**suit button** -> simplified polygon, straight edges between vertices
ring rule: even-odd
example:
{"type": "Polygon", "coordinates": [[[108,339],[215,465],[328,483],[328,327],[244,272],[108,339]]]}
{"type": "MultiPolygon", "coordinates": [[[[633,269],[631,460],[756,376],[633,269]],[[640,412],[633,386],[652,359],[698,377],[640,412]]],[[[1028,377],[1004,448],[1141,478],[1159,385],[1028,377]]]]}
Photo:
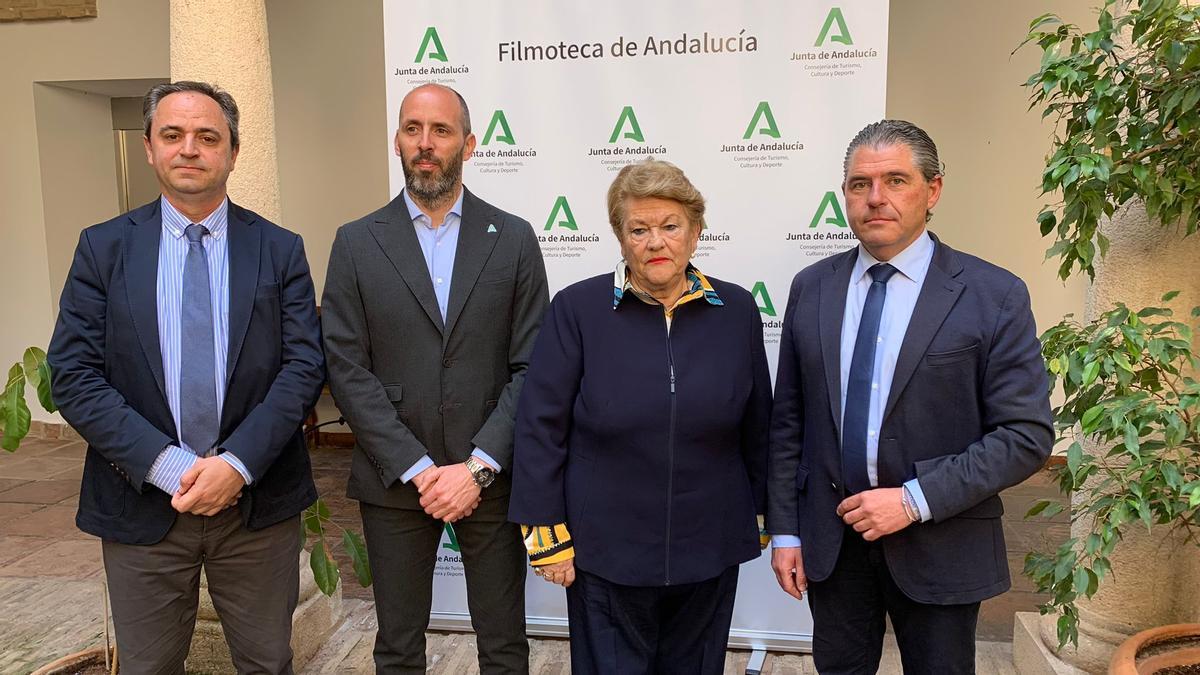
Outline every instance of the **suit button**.
{"type": "Polygon", "coordinates": [[[841,490],[836,482],[831,482],[831,488],[836,492],[841,490]]]}
{"type": "Polygon", "coordinates": [[[453,360],[449,358],[447,358],[442,361],[442,365],[446,368],[450,368],[453,364],[453,360]]]}

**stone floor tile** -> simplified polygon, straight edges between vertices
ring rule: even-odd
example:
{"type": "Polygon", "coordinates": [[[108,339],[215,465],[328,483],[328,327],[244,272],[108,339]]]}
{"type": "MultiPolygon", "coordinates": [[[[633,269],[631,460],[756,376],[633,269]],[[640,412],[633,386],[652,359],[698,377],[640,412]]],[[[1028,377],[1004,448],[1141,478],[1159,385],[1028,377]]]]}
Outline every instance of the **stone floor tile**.
{"type": "Polygon", "coordinates": [[[11,478],[36,480],[47,479],[58,473],[77,467],[79,464],[78,460],[68,458],[46,457],[31,457],[8,463],[0,464],[0,478],[11,478]]]}
{"type": "Polygon", "coordinates": [[[54,504],[79,493],[80,485],[78,481],[66,480],[41,480],[28,482],[13,488],[0,492],[0,502],[44,504],[54,504]]]}
{"type": "Polygon", "coordinates": [[[11,478],[0,478],[0,492],[8,490],[28,482],[28,480],[11,478]]]}
{"type": "Polygon", "coordinates": [[[84,441],[73,441],[65,444],[46,453],[45,456],[50,457],[73,459],[78,459],[81,463],[86,453],[87,445],[84,441]]]}
{"type": "Polygon", "coordinates": [[[31,513],[42,508],[40,505],[19,503],[0,503],[0,528],[4,524],[31,513]]]}
{"type": "MultiPolygon", "coordinates": [[[[54,540],[41,537],[32,537],[0,535],[0,566],[7,565],[27,556],[51,544],[54,540]]],[[[0,597],[0,608],[4,600],[0,597]]]]}
{"type": "Polygon", "coordinates": [[[92,538],[88,540],[56,541],[12,563],[0,567],[0,576],[13,577],[63,578],[77,580],[87,579],[94,576],[103,568],[100,540],[92,538]]]}
{"type": "Polygon", "coordinates": [[[92,539],[91,535],[80,532],[75,524],[76,509],[72,507],[55,505],[45,507],[22,517],[0,523],[0,534],[27,536],[38,536],[59,539],[92,539]]]}

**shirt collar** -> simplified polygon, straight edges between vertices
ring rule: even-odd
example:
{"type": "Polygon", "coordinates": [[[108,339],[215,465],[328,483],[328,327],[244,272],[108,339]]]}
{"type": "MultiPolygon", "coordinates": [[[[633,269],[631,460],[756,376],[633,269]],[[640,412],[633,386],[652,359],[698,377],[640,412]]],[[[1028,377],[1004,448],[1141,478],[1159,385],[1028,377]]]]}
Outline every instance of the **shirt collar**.
{"type": "MultiPolygon", "coordinates": [[[[919,282],[923,280],[932,259],[935,244],[926,229],[906,248],[887,262],[895,268],[908,279],[919,282]]],[[[857,283],[861,281],[871,267],[880,262],[869,253],[864,246],[860,243],[858,247],[858,255],[851,278],[857,283]]]]}
{"type": "MultiPolygon", "coordinates": [[[[176,238],[183,237],[188,226],[193,224],[191,220],[175,208],[165,196],[160,196],[160,208],[162,224],[167,233],[176,238]]],[[[207,228],[210,235],[216,239],[222,238],[227,230],[228,226],[228,211],[229,201],[227,196],[221,202],[214,211],[197,223],[207,228]]]]}
{"type": "MultiPolygon", "coordinates": [[[[683,295],[670,310],[686,302],[702,296],[710,305],[723,306],[723,302],[704,275],[693,264],[689,263],[686,272],[689,284],[683,295]]],[[[613,310],[617,308],[628,290],[632,295],[649,304],[660,304],[654,298],[634,288],[628,274],[628,265],[623,259],[618,262],[614,274],[614,293],[613,310]]]]}
{"type": "MultiPolygon", "coordinates": [[[[411,197],[406,189],[403,189],[402,195],[411,219],[414,224],[419,223],[426,227],[432,227],[430,217],[424,213],[411,197]]],[[[458,196],[448,213],[456,215],[461,221],[462,215],[462,208],[465,189],[460,185],[458,196]]]]}

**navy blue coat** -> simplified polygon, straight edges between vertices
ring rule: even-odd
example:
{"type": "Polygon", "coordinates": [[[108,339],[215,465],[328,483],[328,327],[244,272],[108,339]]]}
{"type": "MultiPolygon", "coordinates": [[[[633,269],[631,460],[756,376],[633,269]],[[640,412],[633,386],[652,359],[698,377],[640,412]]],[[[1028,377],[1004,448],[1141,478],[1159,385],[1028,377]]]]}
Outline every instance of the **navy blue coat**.
{"type": "MultiPolygon", "coordinates": [[[[157,321],[156,284],[161,226],[160,201],[156,201],[83,231],[60,301],[60,312],[48,353],[55,401],[65,419],[88,442],[77,517],[79,529],[109,541],[128,544],[154,544],[164,537],[176,518],[170,495],[144,481],[147,472],[166,445],[179,442],[166,397],[157,321]]],[[[324,364],[312,282],[300,237],[231,202],[229,206],[229,337],[226,398],[222,410],[218,448],[235,453],[255,479],[238,502],[243,521],[252,530],[293,517],[316,499],[308,453],[299,427],[324,382],[324,364]]]]}
{"type": "Polygon", "coordinates": [[[561,290],[551,304],[533,352],[519,406],[516,424],[510,521],[537,526],[566,522],[574,542],[577,567],[613,582],[633,586],[660,586],[709,580],[730,566],[755,558],[760,554],[756,516],[765,506],[767,439],[771,393],[760,315],[750,294],[742,288],[708,277],[724,306],[714,306],[698,298],[676,309],[669,334],[662,308],[627,296],[614,311],[612,274],[590,278],[561,290]]]}
{"type": "MultiPolygon", "coordinates": [[[[915,524],[881,539],[885,559],[895,583],[911,599],[928,604],[974,603],[1009,589],[1010,581],[1001,523],[1003,508],[998,492],[1027,478],[1041,467],[1051,451],[1053,439],[1047,381],[1026,286],[1018,277],[978,258],[954,250],[934,237],[936,249],[901,346],[880,429],[878,487],[897,487],[916,476],[932,513],[932,521],[915,524]]],[[[824,581],[835,570],[845,526],[834,510],[844,497],[841,458],[840,336],[849,282],[858,247],[808,266],[794,277],[784,320],[771,431],[770,498],[767,521],[769,533],[800,535],[805,572],[810,581],[824,581]]]]}

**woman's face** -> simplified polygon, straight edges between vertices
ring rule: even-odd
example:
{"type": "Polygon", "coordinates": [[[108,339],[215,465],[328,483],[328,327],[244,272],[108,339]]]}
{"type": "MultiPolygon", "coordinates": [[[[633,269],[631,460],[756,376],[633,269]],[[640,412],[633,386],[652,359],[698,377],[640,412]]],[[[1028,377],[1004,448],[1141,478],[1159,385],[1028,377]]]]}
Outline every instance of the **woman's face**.
{"type": "Polygon", "coordinates": [[[690,223],[681,204],[673,200],[651,197],[626,199],[625,216],[619,239],[622,256],[626,262],[634,285],[641,290],[657,297],[669,294],[686,283],[685,271],[697,246],[701,231],[690,223]]]}

